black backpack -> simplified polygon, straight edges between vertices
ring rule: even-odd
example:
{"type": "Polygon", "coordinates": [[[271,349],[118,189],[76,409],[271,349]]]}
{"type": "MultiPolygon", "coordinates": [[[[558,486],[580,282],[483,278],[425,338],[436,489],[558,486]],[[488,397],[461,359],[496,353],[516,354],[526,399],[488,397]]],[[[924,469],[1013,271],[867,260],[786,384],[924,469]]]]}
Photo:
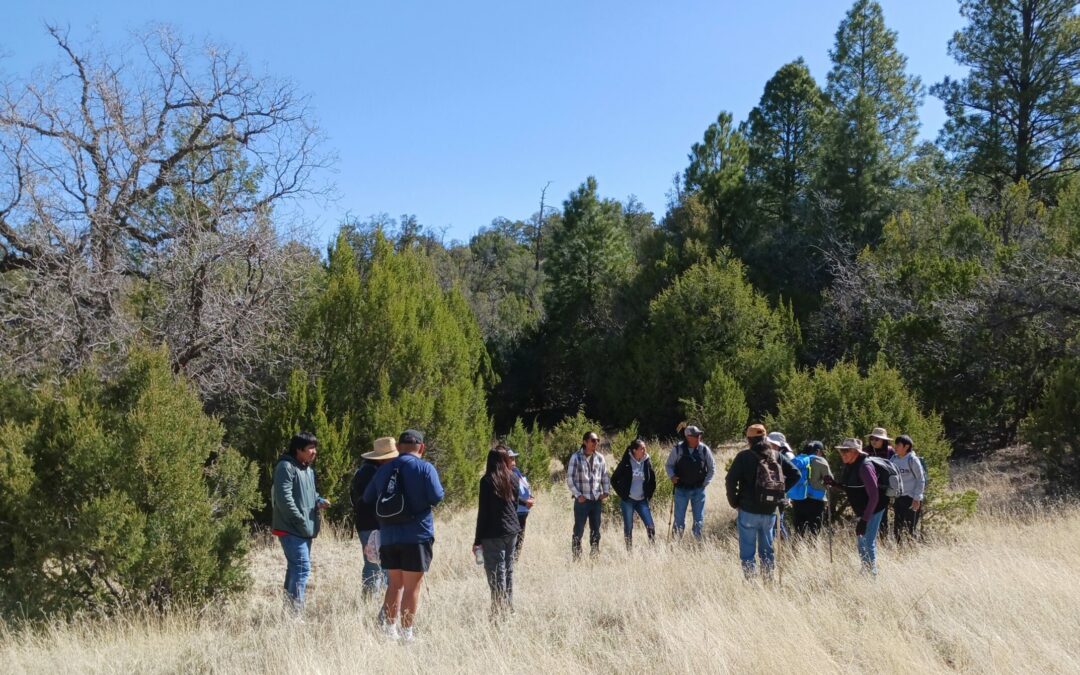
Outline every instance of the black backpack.
{"type": "Polygon", "coordinates": [[[384,490],[378,496],[375,507],[375,514],[381,525],[393,525],[409,523],[414,520],[412,514],[408,511],[403,482],[400,475],[400,466],[396,466],[393,470],[384,490]]]}
{"type": "Polygon", "coordinates": [[[675,472],[679,479],[678,486],[689,488],[700,487],[704,482],[708,472],[707,463],[704,453],[708,452],[700,445],[692,450],[688,445],[680,444],[682,446],[680,456],[675,465],[675,472]]]}
{"type": "Polygon", "coordinates": [[[771,449],[765,449],[758,452],[759,458],[756,474],[756,479],[755,483],[758,501],[764,505],[777,506],[785,499],[787,488],[780,461],[778,451],[771,449]]]}
{"type": "Polygon", "coordinates": [[[898,497],[902,495],[902,484],[899,472],[895,465],[889,460],[871,456],[864,460],[868,462],[874,467],[878,481],[879,491],[884,492],[886,497],[898,497]]]}

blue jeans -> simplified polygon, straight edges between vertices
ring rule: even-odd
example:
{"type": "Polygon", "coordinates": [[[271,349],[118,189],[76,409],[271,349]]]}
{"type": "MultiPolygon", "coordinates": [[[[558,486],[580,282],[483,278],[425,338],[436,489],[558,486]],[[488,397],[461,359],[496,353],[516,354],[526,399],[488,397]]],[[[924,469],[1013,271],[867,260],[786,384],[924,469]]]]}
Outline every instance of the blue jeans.
{"type": "Polygon", "coordinates": [[[573,504],[574,510],[574,521],[572,545],[572,552],[575,559],[579,557],[581,552],[581,540],[584,533],[585,524],[587,519],[590,529],[590,542],[591,552],[594,556],[599,551],[601,519],[602,508],[600,500],[590,500],[580,503],[575,499],[573,504]]]}
{"type": "Polygon", "coordinates": [[[764,574],[770,574],[775,565],[775,560],[773,544],[775,535],[776,519],[776,514],[754,514],[739,509],[737,517],[737,523],[739,539],[739,554],[744,572],[748,577],[755,571],[755,551],[760,558],[764,574]]]}
{"type": "Polygon", "coordinates": [[[682,488],[676,485],[674,489],[674,534],[681,536],[685,528],[685,515],[688,503],[692,507],[693,527],[693,534],[699,541],[702,537],[702,533],[705,499],[705,487],[689,488],[682,488]]]}
{"type": "MultiPolygon", "coordinates": [[[[373,563],[368,560],[366,556],[363,556],[362,583],[363,588],[362,593],[365,598],[370,597],[380,591],[389,584],[389,577],[388,572],[382,570],[379,563],[373,563]]],[[[371,535],[375,530],[362,530],[358,532],[360,544],[362,549],[366,547],[371,535]]]]}
{"type": "Polygon", "coordinates": [[[651,534],[655,529],[654,524],[648,500],[635,500],[627,499],[620,501],[620,504],[624,527],[624,536],[628,538],[632,536],[634,513],[638,514],[646,528],[651,534]]]}
{"type": "Polygon", "coordinates": [[[287,563],[284,587],[292,609],[298,612],[303,609],[306,584],[310,575],[311,567],[310,554],[312,539],[289,534],[279,537],[287,563]]]}
{"type": "Polygon", "coordinates": [[[877,574],[876,558],[877,540],[880,527],[885,510],[874,513],[867,524],[865,535],[857,535],[857,548],[862,564],[863,570],[875,575],[877,574]]]}

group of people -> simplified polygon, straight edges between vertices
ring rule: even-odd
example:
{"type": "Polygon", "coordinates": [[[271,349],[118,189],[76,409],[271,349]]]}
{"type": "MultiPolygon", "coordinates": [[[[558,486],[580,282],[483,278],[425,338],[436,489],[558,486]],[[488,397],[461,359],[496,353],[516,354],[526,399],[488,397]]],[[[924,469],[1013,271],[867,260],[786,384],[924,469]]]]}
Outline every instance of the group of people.
{"type": "MultiPolygon", "coordinates": [[[[809,441],[797,456],[781,432],[768,433],[764,426],[756,423],[746,429],[747,447],[736,455],[725,476],[727,500],[736,511],[740,562],[748,579],[755,574],[757,560],[765,577],[775,569],[775,536],[786,536],[785,513],[790,513],[795,536],[815,536],[825,524],[829,491],[843,491],[858,519],[855,530],[858,551],[865,571],[876,575],[876,545],[892,498],[896,540],[915,535],[926,484],[925,468],[907,435],[890,439],[884,428],[873,429],[867,450],[859,439],[847,439],[836,447],[844,467],[838,479],[833,476],[821,441],[809,441]]],[[[422,580],[432,561],[434,537],[433,507],[445,498],[435,466],[423,459],[426,448],[422,432],[408,428],[397,437],[377,438],[352,478],[350,493],[358,539],[364,551],[362,594],[370,598],[385,587],[378,622],[389,638],[412,642],[422,580]]],[[[649,542],[655,541],[656,527],[650,505],[658,483],[644,440],[633,440],[609,477],[605,457],[598,451],[599,435],[589,431],[569,460],[566,479],[573,501],[572,558],[580,560],[585,526],[589,526],[591,555],[599,554],[603,503],[614,491],[620,499],[625,545],[632,548],[635,515],[643,522],[649,542]]],[[[489,451],[480,483],[473,553],[483,566],[491,593],[491,615],[495,619],[513,611],[513,567],[521,553],[528,515],[536,502],[527,479],[517,467],[517,453],[501,443],[489,451]]],[[[279,538],[286,561],[285,592],[288,609],[302,621],[306,585],[311,573],[311,545],[320,528],[320,512],[331,504],[317,492],[313,467],[319,442],[311,433],[299,433],[273,467],[272,533],[279,538]]],[[[664,469],[673,490],[671,533],[676,539],[684,535],[687,507],[691,510],[693,537],[702,540],[707,487],[717,473],[713,452],[703,441],[703,429],[689,425],[666,459],[664,469]]]]}

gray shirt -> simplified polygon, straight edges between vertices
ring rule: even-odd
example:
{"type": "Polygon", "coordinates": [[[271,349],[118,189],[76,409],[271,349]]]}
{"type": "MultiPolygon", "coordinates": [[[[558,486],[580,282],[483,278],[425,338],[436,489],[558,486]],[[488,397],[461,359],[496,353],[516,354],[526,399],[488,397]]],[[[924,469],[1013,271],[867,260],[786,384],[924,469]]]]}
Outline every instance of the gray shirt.
{"type": "MultiPolygon", "coordinates": [[[[699,442],[697,450],[703,453],[705,459],[707,474],[701,487],[706,487],[711,481],[715,474],[715,463],[711,449],[704,442],[699,442]]],[[[669,454],[665,466],[666,473],[671,480],[675,475],[675,467],[684,449],[688,448],[687,443],[683,441],[675,445],[669,454]]]]}
{"type": "Polygon", "coordinates": [[[631,477],[631,483],[628,496],[633,500],[639,501],[645,499],[644,488],[644,481],[645,477],[644,470],[645,461],[649,458],[646,453],[640,462],[631,455],[630,459],[631,477]]]}

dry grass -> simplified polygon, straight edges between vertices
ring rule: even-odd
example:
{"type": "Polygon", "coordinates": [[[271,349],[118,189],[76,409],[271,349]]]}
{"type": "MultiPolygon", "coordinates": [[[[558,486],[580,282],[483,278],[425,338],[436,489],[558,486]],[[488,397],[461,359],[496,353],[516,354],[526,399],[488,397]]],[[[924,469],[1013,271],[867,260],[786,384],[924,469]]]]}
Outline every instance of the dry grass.
{"type": "Polygon", "coordinates": [[[880,555],[881,576],[875,580],[859,576],[852,535],[836,536],[832,565],[825,539],[796,550],[782,549],[782,586],[745,582],[739,570],[730,511],[718,480],[708,491],[706,545],[640,545],[628,555],[615,522],[606,527],[600,559],[573,566],[569,559],[570,501],[564,489],[545,495],[529,521],[529,536],[516,579],[516,617],[497,627],[488,621],[488,590],[469,550],[474,522],[471,513],[443,514],[438,521],[434,565],[426,583],[418,623],[420,641],[407,647],[384,641],[374,628],[375,605],[362,602],[359,589],[360,551],[355,539],[323,536],[314,544],[315,577],[309,591],[308,622],[300,626],[281,617],[278,591],[284,560],[274,541],[260,542],[250,561],[256,584],[246,596],[227,606],[157,618],[138,617],[55,626],[37,634],[0,633],[0,659],[4,671],[333,673],[338,672],[791,672],[1080,672],[1080,637],[1075,617],[1080,591],[1073,578],[1080,567],[1080,510],[1069,508],[1038,518],[1009,515],[1003,507],[961,526],[950,537],[911,551],[884,550],[880,555]]]}

